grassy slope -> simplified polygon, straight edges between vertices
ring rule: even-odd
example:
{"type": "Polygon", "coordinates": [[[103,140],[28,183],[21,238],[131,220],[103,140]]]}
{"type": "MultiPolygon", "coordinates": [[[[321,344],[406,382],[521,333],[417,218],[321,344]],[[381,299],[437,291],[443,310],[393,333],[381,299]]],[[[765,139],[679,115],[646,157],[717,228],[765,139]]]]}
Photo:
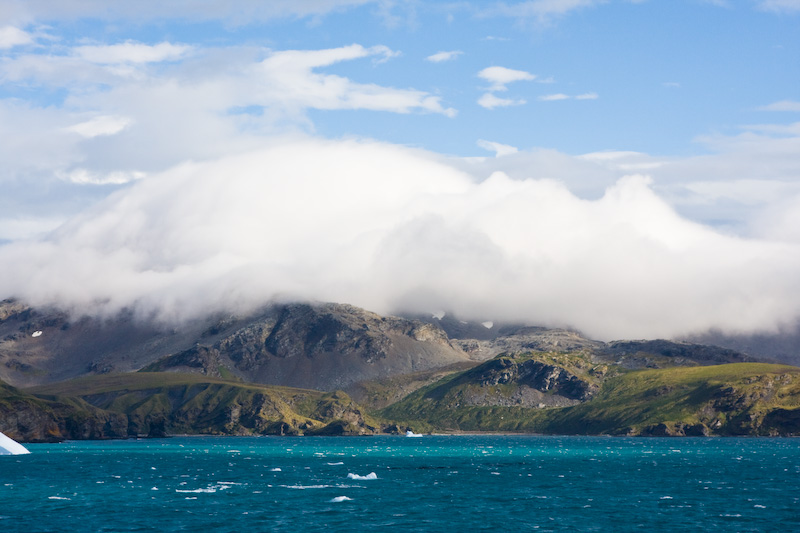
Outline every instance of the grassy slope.
{"type": "Polygon", "coordinates": [[[179,433],[227,434],[293,434],[323,432],[370,433],[374,425],[343,392],[331,393],[285,387],[249,384],[194,374],[160,373],[140,373],[92,376],[28,389],[41,398],[63,401],[67,398],[87,403],[101,410],[126,416],[128,425],[127,433],[146,434],[179,433]]]}
{"type": "Polygon", "coordinates": [[[520,431],[571,434],[785,434],[800,432],[795,410],[800,406],[800,367],[752,363],[733,364],[702,367],[683,367],[623,373],[605,380],[600,391],[592,400],[573,407],[540,409],[513,407],[480,407],[464,406],[454,402],[464,374],[453,375],[419,390],[401,401],[378,412],[382,416],[427,429],[479,431],[520,431]]]}

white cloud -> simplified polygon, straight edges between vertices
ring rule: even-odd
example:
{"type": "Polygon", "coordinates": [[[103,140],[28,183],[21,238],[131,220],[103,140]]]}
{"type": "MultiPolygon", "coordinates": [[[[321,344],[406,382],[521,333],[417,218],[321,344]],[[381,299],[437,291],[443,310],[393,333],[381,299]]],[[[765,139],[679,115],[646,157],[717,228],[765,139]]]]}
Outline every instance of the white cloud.
{"type": "Polygon", "coordinates": [[[88,138],[111,135],[118,133],[128,127],[132,123],[131,119],[124,117],[104,115],[92,118],[92,119],[74,125],[67,128],[67,130],[88,138]]]}
{"type": "Polygon", "coordinates": [[[779,13],[784,12],[789,13],[800,12],[800,0],[758,0],[757,5],[760,9],[779,13]]]}
{"type": "Polygon", "coordinates": [[[800,102],[791,100],[784,100],[780,101],[774,102],[768,105],[760,107],[757,109],[764,111],[796,112],[800,112],[800,102]]]}
{"type": "Polygon", "coordinates": [[[527,102],[523,99],[502,98],[498,97],[492,93],[486,93],[481,96],[477,102],[479,105],[487,109],[494,109],[498,107],[504,107],[522,105],[527,102]]]}
{"type": "Polygon", "coordinates": [[[513,154],[518,152],[518,148],[513,146],[490,141],[484,140],[482,139],[477,141],[477,145],[482,148],[489,151],[495,152],[495,157],[501,157],[507,155],[513,154]]]}
{"type": "MultiPolygon", "coordinates": [[[[578,327],[593,338],[667,337],[718,328],[727,331],[773,330],[800,318],[800,287],[796,282],[800,261],[800,245],[733,238],[681,217],[653,191],[652,179],[632,175],[616,181],[598,199],[579,199],[563,184],[551,179],[512,179],[500,171],[481,181],[434,160],[432,155],[384,144],[303,140],[198,164],[187,164],[137,182],[43,239],[0,246],[0,297],[15,295],[39,305],[54,303],[83,312],[108,313],[127,307],[170,320],[186,319],[215,309],[248,310],[271,298],[307,298],[351,303],[381,312],[450,309],[464,317],[578,327]]],[[[501,162],[525,155],[521,152],[490,161],[501,162]]]]}
{"type": "Polygon", "coordinates": [[[448,61],[456,59],[460,55],[464,53],[461,51],[441,51],[427,57],[426,60],[432,62],[436,63],[448,61]]]}
{"type": "Polygon", "coordinates": [[[527,72],[498,66],[486,67],[478,73],[479,77],[491,83],[490,91],[507,91],[506,85],[513,82],[520,81],[530,81],[535,79],[535,76],[527,72]]]}
{"type": "Polygon", "coordinates": [[[546,101],[554,101],[565,100],[571,98],[567,95],[562,93],[555,93],[557,94],[544,95],[539,97],[539,100],[546,101]]]}
{"type": "Polygon", "coordinates": [[[546,95],[541,95],[538,99],[542,101],[557,101],[570,99],[583,100],[594,100],[599,98],[599,94],[591,92],[593,93],[585,93],[573,96],[561,93],[557,93],[546,95]]]}
{"type": "Polygon", "coordinates": [[[521,19],[533,19],[541,23],[546,22],[555,17],[563,16],[573,11],[583,8],[591,7],[597,5],[607,3],[608,0],[529,0],[510,4],[504,3],[496,4],[482,11],[484,15],[495,15],[506,16],[521,19]]]}
{"type": "Polygon", "coordinates": [[[342,61],[372,56],[391,57],[393,51],[383,46],[365,48],[358,44],[334,49],[309,51],[292,50],[276,52],[261,63],[259,69],[263,85],[258,96],[269,102],[279,102],[285,106],[292,107],[324,109],[364,109],[408,113],[414,111],[421,111],[445,114],[452,117],[457,113],[454,109],[442,107],[440,99],[426,92],[409,89],[397,89],[371,84],[360,84],[339,76],[318,73],[313,70],[342,61]]]}
{"type": "Polygon", "coordinates": [[[8,49],[17,46],[30,44],[34,41],[30,34],[14,26],[6,26],[4,27],[0,27],[0,49],[8,49]]]}
{"type": "Polygon", "coordinates": [[[73,53],[82,60],[90,63],[105,64],[128,63],[148,63],[177,60],[183,57],[191,50],[190,46],[173,44],[168,42],[164,42],[154,45],[150,45],[128,41],[122,44],[106,45],[93,45],[79,46],[73,49],[73,53]]]}
{"type": "Polygon", "coordinates": [[[142,179],[147,175],[143,172],[130,172],[116,171],[108,173],[104,175],[92,172],[86,169],[80,168],[67,173],[59,173],[57,177],[75,184],[84,185],[119,185],[142,179]]]}

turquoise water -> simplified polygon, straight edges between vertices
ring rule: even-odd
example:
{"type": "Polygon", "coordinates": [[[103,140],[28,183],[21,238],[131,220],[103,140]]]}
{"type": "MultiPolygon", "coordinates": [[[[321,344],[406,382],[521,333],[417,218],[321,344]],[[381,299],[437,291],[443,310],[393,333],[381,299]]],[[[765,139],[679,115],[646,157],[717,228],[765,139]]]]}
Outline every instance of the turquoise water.
{"type": "Polygon", "coordinates": [[[347,531],[374,527],[426,531],[512,530],[517,531],[681,531],[712,530],[741,531],[800,530],[800,439],[645,439],[515,436],[427,436],[419,439],[400,437],[269,437],[181,438],[29,445],[32,455],[0,457],[0,531],[347,531]]]}

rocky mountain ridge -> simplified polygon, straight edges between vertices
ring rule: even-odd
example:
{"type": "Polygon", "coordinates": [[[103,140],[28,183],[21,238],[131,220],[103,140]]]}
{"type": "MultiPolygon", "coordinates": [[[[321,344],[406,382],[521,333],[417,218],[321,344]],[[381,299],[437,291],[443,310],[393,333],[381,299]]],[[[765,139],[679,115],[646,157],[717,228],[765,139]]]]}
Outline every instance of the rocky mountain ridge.
{"type": "Polygon", "coordinates": [[[800,396],[796,368],[754,364],[750,356],[725,348],[679,341],[651,340],[602,342],[585,338],[572,330],[465,322],[446,316],[386,317],[346,304],[304,303],[270,305],[247,315],[220,315],[174,328],[139,320],[129,314],[107,319],[73,318],[63,312],[33,309],[15,300],[0,301],[0,379],[25,390],[0,385],[0,424],[10,433],[36,440],[64,438],[102,438],[173,433],[254,434],[363,434],[404,425],[432,429],[634,434],[794,434],[800,430],[794,396],[800,396]],[[369,413],[376,413],[381,423],[369,419],[369,413]]]}

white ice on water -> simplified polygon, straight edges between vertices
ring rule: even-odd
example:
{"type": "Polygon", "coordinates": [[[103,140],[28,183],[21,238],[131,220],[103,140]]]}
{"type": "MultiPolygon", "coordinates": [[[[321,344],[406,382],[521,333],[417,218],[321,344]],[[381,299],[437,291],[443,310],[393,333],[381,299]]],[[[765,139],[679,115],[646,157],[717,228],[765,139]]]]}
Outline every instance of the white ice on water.
{"type": "Polygon", "coordinates": [[[356,474],[350,473],[346,476],[350,479],[357,480],[374,480],[378,479],[376,474],[377,473],[373,472],[364,476],[356,474]]]}
{"type": "Polygon", "coordinates": [[[7,436],[0,431],[0,455],[21,455],[31,453],[25,447],[7,436]]]}

